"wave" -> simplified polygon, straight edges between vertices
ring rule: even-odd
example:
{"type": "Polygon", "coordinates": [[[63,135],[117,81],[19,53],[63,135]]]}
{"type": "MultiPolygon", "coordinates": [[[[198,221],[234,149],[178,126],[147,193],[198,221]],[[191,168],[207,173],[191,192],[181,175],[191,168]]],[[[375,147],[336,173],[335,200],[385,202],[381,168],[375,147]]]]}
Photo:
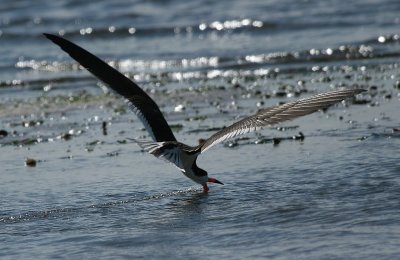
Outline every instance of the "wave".
{"type": "Polygon", "coordinates": [[[107,202],[89,205],[90,206],[76,207],[60,208],[46,209],[38,211],[31,211],[15,215],[5,216],[0,216],[0,223],[9,224],[31,221],[47,219],[52,218],[70,217],[71,215],[80,214],[92,214],[94,210],[99,209],[121,207],[128,204],[135,204],[155,200],[159,200],[170,197],[173,197],[190,194],[196,194],[203,191],[197,187],[191,187],[186,189],[164,193],[157,194],[144,196],[142,197],[123,200],[107,202]]]}
{"type": "MultiPolygon", "coordinates": [[[[378,63],[381,59],[391,59],[396,60],[400,55],[400,51],[395,48],[384,48],[388,44],[400,42],[400,35],[392,34],[368,39],[357,44],[349,44],[331,48],[317,49],[313,48],[301,51],[261,53],[236,56],[202,56],[190,58],[170,59],[155,59],[151,60],[137,59],[122,59],[108,60],[108,63],[136,81],[178,81],[196,79],[228,78],[240,76],[272,76],[278,73],[287,73],[324,70],[331,63],[338,64],[361,60],[369,60],[371,65],[375,59],[378,63]]],[[[40,79],[19,79],[0,81],[0,87],[26,86],[32,88],[43,86],[51,82],[56,84],[64,82],[73,82],[81,80],[90,80],[91,76],[77,76],[75,72],[85,69],[73,61],[56,61],[28,59],[21,59],[13,66],[18,70],[27,70],[53,72],[64,72],[69,74],[52,78],[50,73],[40,79]]]]}

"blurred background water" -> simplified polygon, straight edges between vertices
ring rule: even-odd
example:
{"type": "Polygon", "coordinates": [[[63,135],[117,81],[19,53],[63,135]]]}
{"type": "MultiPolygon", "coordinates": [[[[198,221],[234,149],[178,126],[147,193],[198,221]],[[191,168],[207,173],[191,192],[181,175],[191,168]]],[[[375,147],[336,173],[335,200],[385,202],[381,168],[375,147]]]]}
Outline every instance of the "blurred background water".
{"type": "Polygon", "coordinates": [[[262,258],[303,259],[339,258],[392,259],[399,256],[400,224],[399,99],[400,3],[394,0],[372,1],[288,1],[176,1],[80,1],[76,0],[38,1],[0,1],[0,257],[5,259],[26,258],[134,258],[262,258]],[[321,112],[214,147],[200,158],[198,165],[223,182],[225,186],[212,186],[209,194],[204,194],[172,166],[143,153],[128,138],[147,137],[139,120],[125,108],[124,103],[58,48],[42,36],[43,32],[61,35],[101,57],[141,85],[160,105],[179,140],[192,144],[240,118],[265,107],[333,89],[361,87],[369,90],[364,94],[321,112]],[[29,168],[27,158],[33,159],[36,165],[29,168]],[[282,141],[273,146],[272,138],[282,141]],[[301,131],[306,139],[297,138],[301,131]]]}

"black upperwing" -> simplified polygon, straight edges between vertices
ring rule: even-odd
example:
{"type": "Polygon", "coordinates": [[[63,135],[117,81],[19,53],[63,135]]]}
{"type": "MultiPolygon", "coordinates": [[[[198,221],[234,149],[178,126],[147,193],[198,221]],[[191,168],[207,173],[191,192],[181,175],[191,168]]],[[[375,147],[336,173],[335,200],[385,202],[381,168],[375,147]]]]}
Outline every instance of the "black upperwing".
{"type": "Polygon", "coordinates": [[[158,106],[139,86],[115,69],[99,58],[75,44],[61,37],[55,35],[44,33],[45,36],[60,47],[90,72],[110,87],[116,92],[124,97],[132,110],[136,113],[145,126],[147,130],[154,140],[158,142],[165,141],[176,141],[176,139],[158,106]]]}

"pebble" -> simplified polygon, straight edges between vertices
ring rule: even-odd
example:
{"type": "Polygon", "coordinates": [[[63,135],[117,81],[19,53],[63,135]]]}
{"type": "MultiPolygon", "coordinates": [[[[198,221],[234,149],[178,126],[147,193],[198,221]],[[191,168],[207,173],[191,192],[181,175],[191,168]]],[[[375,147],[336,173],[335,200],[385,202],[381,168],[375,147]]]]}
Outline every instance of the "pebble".
{"type": "Polygon", "coordinates": [[[257,107],[261,107],[264,106],[264,102],[262,101],[258,101],[260,102],[257,102],[256,106],[257,104],[257,107]]]}
{"type": "Polygon", "coordinates": [[[69,133],[64,133],[66,134],[63,134],[59,137],[62,139],[67,141],[71,139],[72,137],[73,136],[69,133]]]}
{"type": "Polygon", "coordinates": [[[9,133],[5,130],[0,130],[0,138],[3,138],[7,136],[8,134],[9,133]]]}
{"type": "Polygon", "coordinates": [[[178,105],[174,108],[175,113],[176,112],[181,112],[185,110],[186,109],[184,105],[182,104],[180,104],[178,105]]]}
{"type": "Polygon", "coordinates": [[[280,138],[273,138],[272,141],[273,141],[273,145],[275,146],[280,145],[278,144],[282,141],[281,140],[280,138]]]}
{"type": "Polygon", "coordinates": [[[285,91],[277,91],[273,92],[274,96],[277,97],[286,97],[287,96],[287,92],[285,91]]]}
{"type": "Polygon", "coordinates": [[[395,88],[400,89],[400,81],[396,81],[394,85],[395,88]]]}
{"type": "Polygon", "coordinates": [[[378,94],[378,90],[377,86],[371,86],[369,89],[369,94],[372,96],[376,96],[378,94]]]}
{"type": "Polygon", "coordinates": [[[102,123],[102,129],[103,135],[107,135],[107,123],[108,122],[104,121],[102,123]]]}
{"type": "Polygon", "coordinates": [[[31,158],[27,158],[25,161],[25,166],[30,167],[35,167],[37,163],[37,162],[36,160],[31,158]]]}
{"type": "Polygon", "coordinates": [[[298,135],[293,136],[294,141],[295,140],[298,140],[303,141],[305,137],[303,133],[301,132],[299,132],[298,135]]]}

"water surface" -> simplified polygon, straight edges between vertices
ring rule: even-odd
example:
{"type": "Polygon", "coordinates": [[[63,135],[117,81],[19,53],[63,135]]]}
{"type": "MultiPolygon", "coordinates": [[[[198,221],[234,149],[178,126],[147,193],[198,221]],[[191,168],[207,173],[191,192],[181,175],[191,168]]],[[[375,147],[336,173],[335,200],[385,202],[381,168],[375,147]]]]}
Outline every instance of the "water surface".
{"type": "Polygon", "coordinates": [[[399,40],[400,4],[396,1],[329,1],[133,1],[24,1],[0,2],[0,131],[1,170],[0,174],[0,257],[5,259],[26,258],[190,258],[365,259],[394,259],[400,254],[399,245],[400,138],[399,111],[399,40]],[[366,88],[367,92],[327,110],[215,146],[199,158],[198,164],[226,185],[213,185],[208,195],[173,167],[142,152],[129,138],[148,138],[139,120],[128,111],[120,97],[112,93],[58,48],[42,36],[43,32],[59,34],[77,43],[103,58],[140,84],[159,104],[179,140],[192,144],[260,108],[339,88],[366,88]],[[27,158],[35,159],[36,167],[24,166],[27,158]],[[294,138],[300,131],[305,137],[304,141],[294,138]],[[272,144],[272,138],[281,138],[279,145],[272,144]]]}

